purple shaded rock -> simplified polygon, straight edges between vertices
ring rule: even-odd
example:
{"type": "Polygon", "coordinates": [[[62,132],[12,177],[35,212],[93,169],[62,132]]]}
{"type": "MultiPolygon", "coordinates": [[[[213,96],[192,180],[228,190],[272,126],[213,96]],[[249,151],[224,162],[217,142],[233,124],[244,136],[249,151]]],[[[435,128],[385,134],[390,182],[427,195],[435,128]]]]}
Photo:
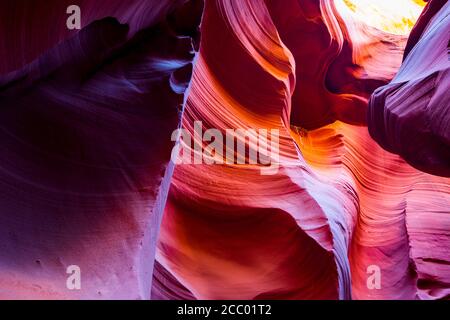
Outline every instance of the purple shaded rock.
{"type": "Polygon", "coordinates": [[[136,23],[124,24],[111,17],[95,21],[71,38],[64,41],[22,69],[0,77],[0,298],[97,299],[149,299],[150,295],[156,240],[173,170],[170,160],[172,145],[171,134],[180,124],[180,113],[191,74],[201,14],[202,1],[193,0],[183,5],[174,1],[169,6],[171,14],[154,19],[160,22],[135,31],[136,23]],[[66,286],[67,268],[72,264],[81,268],[81,290],[71,290],[66,286]],[[191,17],[181,28],[173,23],[173,15],[191,17]]]}
{"type": "MultiPolygon", "coordinates": [[[[433,16],[423,15],[418,24],[426,26],[412,49],[407,54],[401,68],[391,83],[376,90],[370,99],[368,118],[370,134],[382,147],[389,151],[400,155],[413,166],[425,172],[436,175],[450,177],[450,69],[449,46],[450,22],[450,3],[448,2],[433,16]]],[[[433,5],[434,1],[428,5],[433,5]]]]}

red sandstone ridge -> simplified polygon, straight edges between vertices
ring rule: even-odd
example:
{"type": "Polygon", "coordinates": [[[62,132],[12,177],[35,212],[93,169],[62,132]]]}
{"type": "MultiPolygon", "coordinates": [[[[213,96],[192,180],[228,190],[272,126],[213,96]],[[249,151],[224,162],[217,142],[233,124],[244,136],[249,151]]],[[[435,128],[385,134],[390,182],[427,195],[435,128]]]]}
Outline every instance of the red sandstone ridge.
{"type": "Polygon", "coordinates": [[[202,27],[202,44],[183,118],[183,127],[192,133],[194,121],[202,121],[204,128],[277,128],[280,132],[280,169],[276,175],[262,176],[257,165],[179,165],[175,169],[158,245],[158,272],[154,274],[154,297],[161,299],[436,299],[448,297],[449,253],[449,179],[430,175],[413,168],[400,157],[383,149],[371,138],[365,125],[368,99],[375,88],[390,81],[400,66],[408,35],[389,33],[356,18],[350,13],[336,10],[335,1],[309,1],[218,0],[207,2],[202,27]],[[383,276],[380,288],[374,289],[367,285],[368,271],[377,266],[383,276]]]}
{"type": "Polygon", "coordinates": [[[351,124],[362,125],[366,124],[367,101],[375,89],[391,80],[401,62],[402,50],[406,43],[407,36],[392,34],[369,25],[363,20],[357,19],[341,1],[321,0],[290,0],[284,1],[266,0],[266,5],[282,41],[291,52],[295,60],[296,86],[292,98],[291,124],[307,129],[315,129],[338,120],[351,124]]]}

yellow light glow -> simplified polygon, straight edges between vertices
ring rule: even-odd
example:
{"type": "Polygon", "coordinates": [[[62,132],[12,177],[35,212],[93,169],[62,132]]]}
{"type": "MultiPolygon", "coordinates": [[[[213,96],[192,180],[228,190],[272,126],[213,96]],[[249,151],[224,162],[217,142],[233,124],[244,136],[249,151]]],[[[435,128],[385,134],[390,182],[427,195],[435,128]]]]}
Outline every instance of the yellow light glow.
{"type": "Polygon", "coordinates": [[[405,35],[409,34],[427,2],[420,0],[338,0],[335,2],[337,9],[341,12],[346,12],[351,14],[354,18],[363,22],[370,26],[389,33],[400,35],[405,35]]]}

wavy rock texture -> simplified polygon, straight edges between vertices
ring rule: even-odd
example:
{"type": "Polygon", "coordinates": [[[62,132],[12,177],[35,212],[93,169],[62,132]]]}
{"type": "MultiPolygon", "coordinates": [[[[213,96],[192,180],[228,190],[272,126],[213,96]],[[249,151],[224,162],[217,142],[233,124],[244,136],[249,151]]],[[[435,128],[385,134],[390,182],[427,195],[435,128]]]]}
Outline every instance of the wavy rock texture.
{"type": "MultiPolygon", "coordinates": [[[[371,138],[365,123],[369,97],[376,88],[390,81],[400,66],[407,39],[404,24],[397,34],[367,23],[350,12],[358,12],[358,7],[344,7],[341,1],[216,0],[207,2],[202,25],[202,45],[183,119],[183,126],[192,133],[194,120],[201,120],[205,128],[276,128],[280,130],[280,169],[276,175],[264,176],[256,165],[181,165],[176,167],[163,221],[157,255],[161,270],[154,275],[154,299],[195,299],[426,299],[449,298],[450,191],[448,179],[430,175],[413,168],[398,156],[384,150],[371,138]],[[381,271],[381,288],[372,290],[367,286],[368,266],[377,265],[381,271]]],[[[405,18],[407,26],[414,23],[405,18]]],[[[387,27],[396,28],[395,21],[387,27]]]]}
{"type": "MultiPolygon", "coordinates": [[[[407,36],[391,34],[375,28],[356,18],[343,1],[289,0],[287,1],[266,1],[271,16],[283,42],[295,56],[296,72],[296,85],[292,100],[291,124],[308,129],[315,129],[338,120],[352,124],[366,124],[367,101],[374,89],[386,83],[392,78],[400,64],[404,46],[407,36]]],[[[368,4],[362,3],[362,9],[368,4]]]]}
{"type": "Polygon", "coordinates": [[[184,94],[190,80],[195,50],[198,46],[198,27],[202,12],[203,1],[78,1],[82,11],[83,30],[72,33],[66,29],[66,8],[70,2],[60,0],[48,2],[2,2],[0,21],[9,27],[0,29],[2,40],[0,94],[0,298],[48,298],[52,299],[81,298],[86,299],[149,298],[156,240],[173,170],[170,160],[172,131],[179,126],[184,94]],[[82,275],[81,290],[70,291],[66,286],[66,268],[70,265],[79,265],[82,275]],[[18,71],[6,72],[18,67],[18,71]]]}
{"type": "MultiPolygon", "coordinates": [[[[189,0],[81,1],[50,0],[46,6],[23,0],[0,3],[0,238],[0,298],[177,299],[449,299],[450,293],[450,181],[448,177],[448,62],[444,42],[448,40],[448,2],[436,0],[354,0],[206,0],[189,0]],[[272,175],[262,174],[262,165],[215,164],[174,165],[170,160],[172,131],[180,126],[192,133],[197,119],[205,129],[270,129],[279,130],[279,154],[271,157],[280,166],[272,175]],[[67,31],[65,10],[70,3],[82,7],[82,31],[67,31]],[[66,287],[66,266],[79,265],[82,271],[82,291],[69,291],[66,287]],[[371,265],[381,270],[381,288],[372,290],[367,284],[371,265]]],[[[192,151],[208,147],[197,138],[192,151]]],[[[249,149],[258,148],[251,140],[245,142],[249,149]]]]}
{"type": "Polygon", "coordinates": [[[424,13],[418,23],[408,44],[408,49],[405,53],[405,59],[399,71],[393,80],[386,86],[377,89],[370,102],[368,117],[371,136],[387,150],[399,154],[416,168],[432,174],[450,177],[450,58],[449,54],[450,14],[450,4],[446,1],[433,1],[424,13]]]}

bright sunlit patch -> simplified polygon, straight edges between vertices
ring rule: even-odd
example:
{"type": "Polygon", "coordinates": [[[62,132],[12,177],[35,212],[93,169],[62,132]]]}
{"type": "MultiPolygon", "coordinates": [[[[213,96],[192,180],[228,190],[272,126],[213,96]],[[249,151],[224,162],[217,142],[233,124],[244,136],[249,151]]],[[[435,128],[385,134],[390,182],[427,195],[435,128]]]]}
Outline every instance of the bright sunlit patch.
{"type": "Polygon", "coordinates": [[[401,35],[408,35],[421,13],[426,3],[421,0],[338,0],[335,2],[337,9],[341,12],[350,12],[353,17],[362,21],[371,26],[389,33],[401,35]]]}

